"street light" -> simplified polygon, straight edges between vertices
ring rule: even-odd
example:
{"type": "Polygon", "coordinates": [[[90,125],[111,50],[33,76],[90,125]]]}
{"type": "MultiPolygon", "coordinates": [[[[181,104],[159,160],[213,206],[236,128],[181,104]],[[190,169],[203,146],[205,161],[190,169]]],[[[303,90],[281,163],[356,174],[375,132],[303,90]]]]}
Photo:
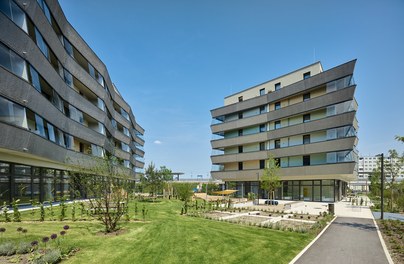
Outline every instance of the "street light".
{"type": "Polygon", "coordinates": [[[376,156],[381,158],[381,217],[380,219],[384,220],[384,154],[382,153],[376,156]]]}

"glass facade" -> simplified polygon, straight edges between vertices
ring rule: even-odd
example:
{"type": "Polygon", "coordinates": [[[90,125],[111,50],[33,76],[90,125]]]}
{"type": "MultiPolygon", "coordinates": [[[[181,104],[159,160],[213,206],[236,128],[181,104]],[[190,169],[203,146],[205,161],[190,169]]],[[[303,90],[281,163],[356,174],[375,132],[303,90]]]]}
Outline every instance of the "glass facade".
{"type": "Polygon", "coordinates": [[[66,171],[38,167],[11,163],[0,161],[0,204],[10,204],[14,200],[20,199],[19,204],[30,204],[31,201],[40,202],[59,201],[64,196],[69,200],[71,196],[71,187],[70,177],[66,171]]]}
{"type": "MultiPolygon", "coordinates": [[[[275,199],[301,201],[330,202],[339,201],[345,193],[346,183],[339,180],[292,180],[288,181],[282,181],[282,186],[275,191],[275,199]]],[[[258,190],[258,185],[257,181],[241,182],[234,182],[238,191],[236,195],[239,197],[247,197],[249,192],[257,194],[258,190]]],[[[259,190],[259,194],[260,199],[267,199],[268,194],[260,188],[259,190]]]]}

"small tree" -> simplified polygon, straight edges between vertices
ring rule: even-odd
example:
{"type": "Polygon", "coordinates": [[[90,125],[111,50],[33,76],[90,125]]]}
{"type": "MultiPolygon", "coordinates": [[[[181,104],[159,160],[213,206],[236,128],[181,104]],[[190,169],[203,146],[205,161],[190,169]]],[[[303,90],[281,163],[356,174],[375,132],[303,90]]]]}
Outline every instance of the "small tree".
{"type": "Polygon", "coordinates": [[[77,165],[72,168],[73,173],[71,173],[72,181],[74,187],[85,193],[89,201],[91,208],[105,227],[105,232],[112,232],[117,230],[119,221],[125,213],[127,209],[129,198],[128,193],[128,189],[130,185],[129,173],[119,165],[119,160],[115,157],[111,155],[107,155],[102,158],[94,158],[84,164],[77,162],[77,165]]]}
{"type": "Polygon", "coordinates": [[[158,171],[153,162],[151,162],[148,166],[145,172],[146,173],[141,176],[141,181],[144,186],[148,188],[149,188],[151,194],[154,196],[156,195],[158,191],[162,186],[163,181],[162,176],[158,171]]]}
{"type": "Polygon", "coordinates": [[[268,198],[270,199],[274,199],[274,192],[277,188],[281,186],[281,184],[279,174],[279,166],[271,154],[269,154],[268,158],[265,163],[265,166],[263,175],[261,179],[261,187],[262,189],[267,191],[268,193],[268,198]]]}
{"type": "Polygon", "coordinates": [[[187,212],[188,207],[188,203],[193,195],[193,190],[192,192],[193,187],[192,184],[188,183],[175,183],[173,186],[175,194],[180,200],[184,202],[184,204],[181,212],[186,214],[187,212]]]}

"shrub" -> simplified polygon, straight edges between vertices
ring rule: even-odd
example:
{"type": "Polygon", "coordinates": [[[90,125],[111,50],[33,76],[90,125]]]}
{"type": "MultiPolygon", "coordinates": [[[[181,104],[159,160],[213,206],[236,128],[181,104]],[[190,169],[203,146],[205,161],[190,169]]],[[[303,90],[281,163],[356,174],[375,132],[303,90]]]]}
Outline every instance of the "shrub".
{"type": "Polygon", "coordinates": [[[25,254],[31,252],[31,249],[32,247],[30,242],[21,242],[17,245],[16,252],[18,254],[25,254]]]}
{"type": "Polygon", "coordinates": [[[57,263],[61,260],[62,254],[61,256],[61,251],[58,249],[52,249],[48,251],[40,258],[38,259],[33,263],[40,264],[50,264],[57,263]]]}
{"type": "Polygon", "coordinates": [[[13,211],[13,221],[16,222],[21,222],[21,213],[19,212],[18,203],[21,200],[17,199],[18,200],[13,199],[12,203],[13,211]]]}
{"type": "Polygon", "coordinates": [[[7,243],[0,244],[0,256],[9,256],[14,255],[16,251],[15,246],[14,244],[10,242],[5,242],[7,243]]]}

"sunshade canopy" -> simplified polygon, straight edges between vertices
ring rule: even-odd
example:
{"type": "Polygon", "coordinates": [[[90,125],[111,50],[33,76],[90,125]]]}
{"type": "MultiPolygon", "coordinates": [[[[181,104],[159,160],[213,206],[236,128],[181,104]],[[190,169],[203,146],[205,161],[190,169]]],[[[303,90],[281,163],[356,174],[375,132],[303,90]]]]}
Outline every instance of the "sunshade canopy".
{"type": "Polygon", "coordinates": [[[213,192],[214,194],[223,195],[229,195],[234,193],[238,191],[239,190],[222,190],[224,191],[219,191],[213,192]]]}

